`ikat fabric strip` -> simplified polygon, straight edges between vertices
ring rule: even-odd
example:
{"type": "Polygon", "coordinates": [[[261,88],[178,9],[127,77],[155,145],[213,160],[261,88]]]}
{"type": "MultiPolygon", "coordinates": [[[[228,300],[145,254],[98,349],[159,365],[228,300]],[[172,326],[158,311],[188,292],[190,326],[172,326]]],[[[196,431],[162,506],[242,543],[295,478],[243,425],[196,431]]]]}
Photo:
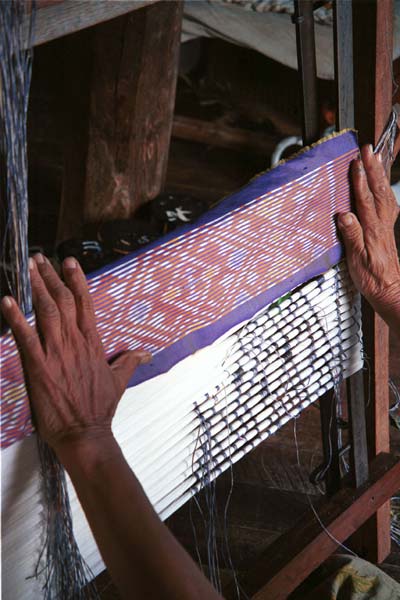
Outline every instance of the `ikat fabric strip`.
{"type": "MultiPolygon", "coordinates": [[[[194,223],[179,229],[121,260],[90,275],[88,283],[94,303],[99,330],[108,358],[128,349],[143,348],[153,353],[153,362],[140,368],[130,382],[132,386],[165,372],[187,356],[212,343],[233,328],[249,319],[272,302],[304,282],[325,272],[342,258],[342,249],[336,233],[335,215],[350,208],[349,165],[359,152],[354,132],[345,132],[321,142],[285,163],[256,177],[245,187],[226,198],[194,223]]],[[[32,433],[29,405],[17,349],[10,332],[1,337],[1,446],[6,447],[32,433]]],[[[29,319],[33,325],[35,318],[32,314],[29,319]]]]}

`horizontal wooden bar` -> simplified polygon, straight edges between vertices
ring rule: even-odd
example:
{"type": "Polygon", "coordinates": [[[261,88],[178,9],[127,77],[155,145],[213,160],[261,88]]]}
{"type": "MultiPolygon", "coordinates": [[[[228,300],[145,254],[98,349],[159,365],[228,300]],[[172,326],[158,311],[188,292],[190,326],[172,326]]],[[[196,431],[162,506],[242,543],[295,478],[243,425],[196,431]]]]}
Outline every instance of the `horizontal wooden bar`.
{"type": "Polygon", "coordinates": [[[224,125],[218,122],[201,120],[195,118],[176,115],[173,122],[172,136],[177,138],[229,149],[240,151],[250,151],[256,154],[260,154],[264,155],[266,159],[273,151],[279,141],[279,138],[239,128],[224,125]]]}
{"type": "Polygon", "coordinates": [[[381,453],[370,464],[370,475],[368,481],[358,488],[344,488],[329,499],[315,505],[315,514],[311,507],[308,514],[304,515],[297,525],[273,543],[246,575],[243,585],[246,592],[255,600],[284,600],[313,571],[334,552],[336,548],[360,527],[386,502],[395,494],[399,487],[400,475],[400,460],[392,454],[381,453]]]}
{"type": "MultiPolygon", "coordinates": [[[[85,0],[39,0],[37,7],[35,18],[34,45],[39,45],[114,18],[156,2],[158,0],[140,0],[106,1],[97,0],[89,2],[85,0]]],[[[28,22],[25,28],[25,48],[28,44],[28,22]]]]}

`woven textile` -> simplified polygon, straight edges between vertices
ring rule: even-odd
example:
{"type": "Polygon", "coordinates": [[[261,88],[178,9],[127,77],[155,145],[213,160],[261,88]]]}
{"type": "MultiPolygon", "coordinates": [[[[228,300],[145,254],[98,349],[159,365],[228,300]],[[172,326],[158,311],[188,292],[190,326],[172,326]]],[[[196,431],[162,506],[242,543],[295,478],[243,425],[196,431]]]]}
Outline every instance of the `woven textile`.
{"type": "MultiPolygon", "coordinates": [[[[127,460],[159,515],[164,519],[173,513],[199,490],[312,403],[324,392],[338,386],[343,378],[361,368],[360,318],[353,287],[345,267],[341,264],[289,294],[207,347],[185,358],[165,373],[127,390],[120,403],[113,424],[114,434],[127,460]]],[[[40,581],[31,578],[42,546],[43,508],[36,446],[33,435],[2,450],[3,562],[3,594],[5,598],[40,598],[40,581]]],[[[95,574],[99,573],[104,567],[72,485],[69,490],[75,535],[81,552],[95,574]]]]}
{"type": "Polygon", "coordinates": [[[174,367],[171,372],[131,391],[132,418],[120,423],[117,434],[128,443],[130,436],[135,438],[135,451],[130,456],[136,473],[162,516],[167,517],[204,486],[245,455],[330,389],[338,387],[343,379],[362,367],[360,317],[354,289],[344,264],[296,290],[278,303],[266,308],[236,331],[174,367]]]}
{"type": "MultiPolygon", "coordinates": [[[[348,172],[350,163],[358,151],[354,133],[346,132],[322,142],[297,157],[254,179],[243,189],[227,198],[191,226],[184,227],[90,277],[89,285],[93,298],[100,332],[108,357],[128,348],[142,347],[154,353],[153,363],[139,370],[129,384],[133,385],[166,371],[185,357],[216,340],[234,326],[245,321],[289,290],[336,264],[341,256],[341,248],[336,234],[335,214],[349,209],[350,197],[348,172]]],[[[2,336],[2,447],[6,447],[32,432],[28,402],[17,350],[11,334],[2,336]]]]}

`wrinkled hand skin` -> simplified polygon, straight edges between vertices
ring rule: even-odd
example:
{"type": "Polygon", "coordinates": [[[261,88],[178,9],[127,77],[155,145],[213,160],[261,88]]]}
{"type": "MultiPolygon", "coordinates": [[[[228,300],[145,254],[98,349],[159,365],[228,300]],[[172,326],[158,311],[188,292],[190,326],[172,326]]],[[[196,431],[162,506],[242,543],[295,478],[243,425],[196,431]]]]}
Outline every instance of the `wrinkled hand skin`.
{"type": "Polygon", "coordinates": [[[37,254],[34,259],[30,259],[30,274],[37,329],[30,326],[14,300],[6,296],[1,303],[2,311],[9,324],[20,350],[30,400],[38,430],[42,437],[57,453],[66,443],[87,441],[111,436],[111,422],[122,394],[132,374],[137,366],[151,359],[151,355],[143,350],[128,351],[121,354],[110,364],[108,363],[97,331],[94,310],[84,274],[75,259],[67,258],[63,263],[64,284],[46,258],[37,254]]]}
{"type": "Polygon", "coordinates": [[[352,213],[343,213],[339,215],[338,224],[346,250],[346,256],[351,277],[356,287],[365,297],[377,313],[385,319],[389,325],[400,331],[400,267],[394,233],[394,225],[399,214],[399,210],[379,155],[374,155],[371,146],[364,146],[361,151],[361,159],[353,162],[351,171],[357,217],[352,213]]]}

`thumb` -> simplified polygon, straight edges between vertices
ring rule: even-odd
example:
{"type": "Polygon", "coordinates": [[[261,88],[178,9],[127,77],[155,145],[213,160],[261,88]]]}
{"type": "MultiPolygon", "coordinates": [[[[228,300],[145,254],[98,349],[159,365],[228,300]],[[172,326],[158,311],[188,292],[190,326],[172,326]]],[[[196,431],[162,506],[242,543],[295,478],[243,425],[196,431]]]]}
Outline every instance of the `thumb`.
{"type": "Polygon", "coordinates": [[[364,246],[363,230],[356,216],[352,213],[348,212],[349,213],[342,213],[338,215],[338,225],[346,251],[348,260],[351,260],[354,254],[360,254],[363,252],[364,246]]]}
{"type": "Polygon", "coordinates": [[[114,359],[110,366],[120,386],[122,393],[126,388],[131,377],[139,365],[146,364],[150,362],[152,358],[152,353],[142,350],[133,350],[124,352],[114,359]]]}

